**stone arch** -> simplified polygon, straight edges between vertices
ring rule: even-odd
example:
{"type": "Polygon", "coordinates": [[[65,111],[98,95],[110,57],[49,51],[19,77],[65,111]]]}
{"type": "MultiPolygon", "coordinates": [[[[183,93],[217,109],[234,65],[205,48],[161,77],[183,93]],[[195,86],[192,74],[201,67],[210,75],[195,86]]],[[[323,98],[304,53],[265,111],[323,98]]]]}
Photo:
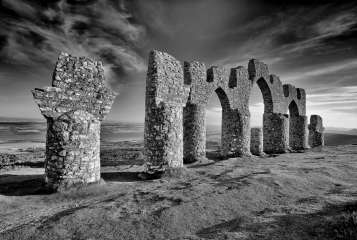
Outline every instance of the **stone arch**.
{"type": "Polygon", "coordinates": [[[249,95],[252,86],[256,82],[264,98],[263,131],[263,148],[266,153],[281,153],[286,152],[289,145],[289,117],[286,113],[290,103],[294,100],[291,106],[293,115],[301,119],[293,123],[299,125],[296,129],[301,129],[304,124],[306,94],[304,90],[282,85],[278,76],[270,75],[267,65],[255,59],[249,60],[248,69],[240,66],[228,70],[222,67],[215,66],[207,69],[204,63],[196,62],[185,62],[183,70],[180,62],[168,54],[154,51],[150,54],[146,88],[145,143],[145,152],[148,172],[164,171],[166,167],[178,167],[182,166],[181,158],[193,161],[205,156],[205,148],[206,130],[205,117],[208,98],[215,92],[219,97],[222,108],[222,152],[225,157],[231,153],[239,156],[250,154],[249,95]]]}
{"type": "Polygon", "coordinates": [[[224,120],[223,120],[229,111],[230,107],[230,101],[228,96],[225,90],[219,86],[215,90],[212,88],[208,91],[207,91],[205,96],[206,100],[202,103],[193,102],[189,100],[183,110],[183,134],[184,138],[183,143],[184,158],[183,159],[184,163],[191,163],[206,157],[206,109],[208,100],[213,94],[217,94],[219,100],[222,108],[222,137],[221,135],[222,143],[222,147],[224,144],[223,142],[228,142],[226,135],[228,131],[223,130],[228,127],[228,123],[225,128],[223,126],[224,120]],[[224,138],[227,141],[223,141],[224,138]]]}
{"type": "Polygon", "coordinates": [[[260,77],[256,82],[262,94],[264,103],[264,111],[265,113],[269,113],[273,112],[273,104],[272,93],[269,86],[267,82],[264,78],[260,77]]]}
{"type": "Polygon", "coordinates": [[[218,87],[218,88],[213,91],[217,94],[217,95],[219,99],[221,104],[222,110],[225,110],[230,109],[230,102],[228,96],[224,90],[220,87],[218,87]]]}
{"type": "Polygon", "coordinates": [[[288,145],[288,124],[289,126],[288,116],[284,112],[285,103],[281,103],[284,96],[283,88],[279,77],[270,74],[267,65],[256,59],[251,59],[248,64],[249,77],[252,84],[257,83],[262,93],[264,103],[263,126],[263,148],[265,153],[283,153],[287,151],[288,145]]]}
{"type": "Polygon", "coordinates": [[[190,63],[184,62],[185,78],[189,78],[185,82],[190,83],[190,91],[187,103],[183,110],[184,120],[184,163],[188,163],[196,161],[205,156],[206,134],[206,107],[209,99],[213,94],[217,94],[222,107],[222,128],[221,145],[222,155],[226,156],[230,153],[237,155],[243,155],[249,151],[249,111],[247,107],[248,99],[247,91],[250,92],[250,83],[248,77],[248,71],[243,67],[237,67],[229,70],[218,66],[213,66],[207,69],[204,64],[195,61],[190,63]]]}
{"type": "Polygon", "coordinates": [[[306,94],[305,90],[301,88],[297,88],[294,86],[290,84],[284,84],[283,87],[283,94],[284,92],[283,99],[281,99],[281,101],[284,106],[283,107],[283,112],[285,113],[289,111],[290,104],[294,101],[298,110],[300,116],[302,116],[306,115],[306,94]]]}
{"type": "Polygon", "coordinates": [[[289,115],[292,116],[298,116],[300,115],[298,106],[294,100],[292,100],[288,106],[289,111],[289,115]]]}
{"type": "Polygon", "coordinates": [[[289,145],[290,149],[295,150],[303,150],[307,148],[308,146],[308,128],[307,117],[301,114],[301,109],[299,109],[299,106],[293,98],[288,105],[289,119],[289,145]]]}
{"type": "Polygon", "coordinates": [[[175,168],[183,166],[183,108],[186,104],[189,91],[189,87],[184,84],[184,75],[181,63],[169,54],[157,51],[150,52],[146,85],[145,121],[144,138],[144,151],[146,158],[146,169],[147,173],[152,174],[163,172],[168,168],[175,168]]]}

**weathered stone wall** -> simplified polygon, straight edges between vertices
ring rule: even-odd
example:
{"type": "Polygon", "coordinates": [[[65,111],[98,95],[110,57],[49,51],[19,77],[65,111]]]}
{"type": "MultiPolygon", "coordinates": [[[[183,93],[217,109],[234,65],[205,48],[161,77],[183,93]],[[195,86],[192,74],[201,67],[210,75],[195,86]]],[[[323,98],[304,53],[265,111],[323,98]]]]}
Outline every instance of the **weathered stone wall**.
{"type": "Polygon", "coordinates": [[[311,147],[315,147],[324,146],[324,132],[325,128],[323,126],[323,121],[321,116],[317,115],[311,115],[310,119],[310,123],[308,127],[309,131],[309,144],[311,147]]]}
{"type": "Polygon", "coordinates": [[[251,141],[250,150],[253,155],[255,155],[259,156],[263,154],[263,132],[262,128],[251,128],[251,141]]]}
{"type": "Polygon", "coordinates": [[[109,112],[116,94],[106,87],[104,81],[104,75],[102,63],[88,58],[81,57],[79,58],[71,56],[65,53],[60,53],[53,76],[52,87],[47,87],[43,89],[35,89],[32,91],[35,101],[38,105],[41,112],[47,120],[46,159],[45,164],[46,182],[49,187],[55,190],[60,190],[74,185],[92,183],[100,180],[100,122],[109,112]]]}
{"type": "Polygon", "coordinates": [[[286,114],[276,113],[263,113],[263,147],[265,153],[283,153],[287,152],[289,145],[289,119],[286,114]]]}
{"type": "Polygon", "coordinates": [[[255,59],[251,59],[248,64],[249,77],[253,85],[256,83],[262,92],[264,103],[263,130],[263,145],[264,152],[271,153],[282,153],[287,151],[289,146],[288,116],[284,115],[285,111],[285,105],[283,91],[283,86],[279,78],[275,75],[269,75],[269,71],[267,65],[255,59]]]}
{"type": "Polygon", "coordinates": [[[222,144],[221,148],[223,156],[238,157],[236,156],[250,156],[250,128],[249,115],[245,116],[240,113],[238,109],[226,109],[228,110],[222,109],[222,133],[221,140],[222,144]]]}
{"type": "Polygon", "coordinates": [[[174,58],[168,54],[157,51],[152,51],[149,58],[148,71],[146,85],[146,98],[145,119],[144,142],[144,151],[146,159],[146,163],[147,173],[153,174],[158,172],[162,172],[169,168],[183,167],[183,108],[186,103],[189,91],[189,88],[184,86],[183,70],[181,64],[174,58]]]}
{"type": "Polygon", "coordinates": [[[221,142],[222,156],[233,155],[239,156],[250,154],[249,110],[248,106],[250,87],[247,70],[242,67],[232,68],[230,71],[221,67],[212,67],[207,70],[204,64],[197,62],[185,63],[185,83],[190,85],[190,91],[187,104],[184,111],[184,158],[189,162],[196,161],[204,156],[206,139],[205,132],[205,113],[208,101],[212,94],[217,94],[222,106],[222,131],[221,142]]]}
{"type": "Polygon", "coordinates": [[[290,84],[284,84],[283,87],[284,98],[281,100],[281,104],[283,108],[282,114],[283,113],[287,113],[287,111],[291,109],[289,109],[292,102],[296,103],[296,108],[297,113],[296,115],[302,116],[306,116],[306,94],[305,90],[301,88],[297,88],[294,86],[290,84]]]}
{"type": "Polygon", "coordinates": [[[207,69],[205,64],[196,61],[190,62],[185,62],[183,71],[179,62],[171,56],[165,53],[153,51],[150,55],[146,94],[145,151],[149,172],[162,171],[167,167],[182,166],[182,157],[185,163],[190,163],[205,157],[206,131],[205,115],[208,101],[212,94],[217,94],[222,107],[222,124],[221,149],[224,156],[235,156],[250,155],[251,143],[249,100],[251,89],[256,83],[262,92],[265,107],[263,121],[263,150],[269,153],[283,153],[289,149],[289,117],[286,113],[290,109],[291,121],[291,142],[292,148],[303,149],[307,146],[306,141],[306,95],[303,89],[297,89],[291,85],[282,85],[278,76],[270,75],[267,65],[255,59],[249,60],[248,69],[240,66],[229,70],[222,67],[213,66],[207,69]],[[182,108],[183,106],[183,151],[181,147],[180,125],[182,121],[182,108]]]}
{"type": "Polygon", "coordinates": [[[100,121],[91,114],[82,110],[77,110],[68,112],[55,119],[51,118],[48,119],[48,125],[46,147],[46,156],[48,156],[45,164],[46,182],[51,188],[56,189],[60,187],[65,189],[71,186],[79,184],[96,182],[100,180],[100,121]]]}
{"type": "Polygon", "coordinates": [[[206,154],[206,106],[198,104],[187,103],[186,108],[185,106],[183,111],[184,127],[184,148],[183,146],[184,154],[184,163],[191,163],[201,159],[204,159],[206,154]]]}
{"type": "Polygon", "coordinates": [[[291,115],[289,119],[289,147],[293,150],[303,150],[308,148],[308,121],[306,116],[295,116],[291,115]]]}
{"type": "Polygon", "coordinates": [[[306,112],[306,94],[304,89],[298,88],[290,84],[284,84],[283,86],[284,98],[281,105],[284,105],[284,113],[289,113],[290,120],[289,133],[289,147],[293,150],[302,150],[308,148],[308,139],[307,121],[306,112]]]}

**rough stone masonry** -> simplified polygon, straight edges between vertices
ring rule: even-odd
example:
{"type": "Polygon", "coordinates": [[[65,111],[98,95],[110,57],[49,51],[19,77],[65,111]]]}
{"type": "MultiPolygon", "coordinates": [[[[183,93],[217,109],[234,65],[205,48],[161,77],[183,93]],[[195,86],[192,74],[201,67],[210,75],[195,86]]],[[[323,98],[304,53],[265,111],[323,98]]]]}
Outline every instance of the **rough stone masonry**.
{"type": "Polygon", "coordinates": [[[45,167],[45,182],[49,188],[60,191],[74,185],[78,185],[96,182],[100,180],[100,126],[103,119],[109,112],[116,95],[115,93],[105,86],[104,73],[102,63],[85,57],[74,57],[65,53],[60,53],[53,75],[52,86],[41,89],[35,89],[32,91],[34,98],[47,122],[46,156],[45,167]]]}
{"type": "Polygon", "coordinates": [[[278,76],[269,74],[267,65],[255,59],[250,60],[247,68],[240,66],[229,70],[222,67],[213,66],[207,69],[205,64],[197,61],[181,63],[169,54],[153,50],[150,54],[146,86],[145,131],[144,145],[146,160],[147,172],[152,173],[164,171],[168,168],[182,167],[184,163],[192,163],[205,157],[206,133],[206,112],[208,101],[212,94],[217,94],[222,106],[222,121],[221,152],[223,156],[238,156],[251,155],[251,140],[249,103],[250,91],[256,84],[262,92],[264,103],[263,129],[262,140],[259,132],[254,133],[254,154],[260,154],[260,147],[266,153],[282,153],[292,150],[302,150],[308,148],[308,139],[306,109],[306,94],[304,89],[295,87],[289,84],[283,85],[278,76]],[[263,147],[259,145],[261,141],[263,141],[263,147]]]}
{"type": "Polygon", "coordinates": [[[309,129],[309,143],[311,147],[317,147],[324,146],[324,133],[325,127],[324,129],[323,124],[322,117],[318,115],[311,115],[310,119],[310,123],[308,127],[309,129]]]}

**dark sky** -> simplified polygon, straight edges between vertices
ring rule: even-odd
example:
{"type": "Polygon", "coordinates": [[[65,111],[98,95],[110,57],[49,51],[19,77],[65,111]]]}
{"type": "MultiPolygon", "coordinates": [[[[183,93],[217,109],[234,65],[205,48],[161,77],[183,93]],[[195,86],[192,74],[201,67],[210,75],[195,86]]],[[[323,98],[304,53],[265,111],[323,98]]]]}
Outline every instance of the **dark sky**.
{"type": "MultiPolygon", "coordinates": [[[[223,0],[140,0],[128,1],[90,0],[62,0],[58,1],[40,0],[2,0],[0,12],[0,116],[42,118],[30,94],[30,89],[49,85],[55,62],[60,51],[64,51],[76,55],[90,56],[102,60],[105,64],[107,81],[119,94],[108,119],[114,120],[143,122],[144,114],[144,93],[147,58],[148,52],[153,48],[168,52],[180,60],[198,60],[210,65],[222,65],[233,67],[240,65],[246,66],[250,58],[258,58],[267,63],[272,73],[279,75],[283,82],[306,88],[308,96],[308,114],[314,113],[323,115],[327,126],[357,128],[357,2],[329,1],[291,1],[223,0]]],[[[263,111],[259,90],[255,89],[252,96],[251,109],[253,120],[258,119],[263,111]]],[[[219,106],[217,100],[212,100],[207,117],[212,120],[219,119],[219,106]]]]}

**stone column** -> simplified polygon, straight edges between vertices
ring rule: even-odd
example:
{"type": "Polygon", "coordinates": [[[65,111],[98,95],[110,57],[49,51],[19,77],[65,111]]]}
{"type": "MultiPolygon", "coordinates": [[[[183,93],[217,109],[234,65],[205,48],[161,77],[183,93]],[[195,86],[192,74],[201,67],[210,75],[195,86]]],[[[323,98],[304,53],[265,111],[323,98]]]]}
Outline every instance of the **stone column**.
{"type": "Polygon", "coordinates": [[[293,150],[303,150],[308,148],[308,125],[307,121],[308,121],[306,116],[296,116],[290,115],[289,124],[289,147],[293,150]]]}
{"type": "Polygon", "coordinates": [[[145,147],[146,166],[148,174],[165,171],[168,168],[175,168],[183,166],[183,106],[168,105],[162,102],[159,106],[155,106],[151,105],[150,111],[147,111],[145,125],[144,143],[145,147]]]}
{"type": "Polygon", "coordinates": [[[206,157],[206,106],[197,104],[187,103],[186,108],[185,106],[183,111],[184,121],[184,163],[192,163],[198,160],[202,159],[206,157]]]}
{"type": "Polygon", "coordinates": [[[168,54],[157,51],[151,51],[149,58],[148,71],[146,85],[145,119],[144,142],[144,150],[146,165],[146,174],[152,174],[161,173],[170,168],[177,168],[183,166],[183,108],[186,104],[189,91],[189,87],[184,86],[183,70],[180,62],[168,54]]]}
{"type": "Polygon", "coordinates": [[[289,143],[289,119],[286,114],[274,113],[263,113],[263,148],[265,153],[283,153],[287,152],[289,143]]]}
{"type": "Polygon", "coordinates": [[[262,128],[251,128],[251,139],[250,150],[253,155],[255,155],[259,156],[263,154],[263,133],[262,128]]]}
{"type": "Polygon", "coordinates": [[[46,147],[46,164],[45,168],[46,182],[50,188],[55,189],[61,188],[65,189],[71,186],[79,184],[96,182],[100,180],[100,121],[91,114],[84,111],[79,110],[66,113],[57,118],[47,118],[48,125],[46,147]]]}
{"type": "Polygon", "coordinates": [[[223,156],[247,156],[251,155],[250,152],[250,129],[249,112],[245,114],[241,114],[237,109],[222,109],[222,125],[221,150],[223,156]]]}
{"type": "Polygon", "coordinates": [[[318,115],[311,115],[310,119],[310,123],[308,127],[309,131],[309,144],[311,147],[315,147],[324,146],[324,130],[322,117],[318,115]]]}
{"type": "Polygon", "coordinates": [[[102,63],[88,58],[83,57],[77,58],[65,53],[60,53],[53,76],[52,87],[47,87],[43,89],[35,89],[32,91],[35,101],[38,105],[41,112],[47,120],[46,156],[45,165],[45,181],[47,186],[51,189],[57,191],[62,191],[74,186],[97,182],[100,180],[100,124],[104,117],[109,113],[116,94],[104,85],[104,75],[102,63]]]}

